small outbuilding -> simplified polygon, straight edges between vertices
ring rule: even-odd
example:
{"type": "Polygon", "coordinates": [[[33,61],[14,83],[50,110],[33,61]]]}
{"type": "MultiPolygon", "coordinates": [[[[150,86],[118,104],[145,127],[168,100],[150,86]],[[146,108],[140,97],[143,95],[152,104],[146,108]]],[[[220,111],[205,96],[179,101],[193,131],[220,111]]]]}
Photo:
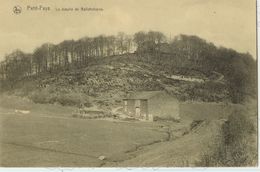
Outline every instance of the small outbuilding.
{"type": "Polygon", "coordinates": [[[164,91],[142,91],[138,92],[133,92],[128,95],[123,101],[124,112],[128,114],[130,116],[140,119],[153,121],[154,116],[155,117],[164,118],[179,118],[179,101],[174,97],[168,94],[164,91]]]}

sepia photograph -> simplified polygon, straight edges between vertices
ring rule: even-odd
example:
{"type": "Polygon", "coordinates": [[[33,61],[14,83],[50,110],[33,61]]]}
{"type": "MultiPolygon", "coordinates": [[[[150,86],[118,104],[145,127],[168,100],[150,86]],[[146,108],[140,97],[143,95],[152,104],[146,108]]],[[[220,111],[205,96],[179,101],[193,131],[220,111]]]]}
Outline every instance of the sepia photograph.
{"type": "Polygon", "coordinates": [[[257,0],[11,0],[0,0],[0,152],[0,167],[101,167],[157,167],[258,167],[258,112],[257,51],[257,0]]]}

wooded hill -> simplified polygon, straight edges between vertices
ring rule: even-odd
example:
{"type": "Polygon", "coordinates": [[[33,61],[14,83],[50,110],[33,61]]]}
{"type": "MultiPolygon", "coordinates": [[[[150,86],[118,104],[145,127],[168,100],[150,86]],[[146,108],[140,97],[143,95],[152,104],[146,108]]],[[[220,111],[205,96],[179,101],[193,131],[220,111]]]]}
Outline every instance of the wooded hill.
{"type": "MultiPolygon", "coordinates": [[[[180,35],[169,41],[163,33],[152,31],[148,32],[139,32],[133,35],[128,35],[124,33],[120,33],[115,36],[107,36],[101,35],[97,37],[87,37],[77,40],[66,40],[56,45],[47,43],[37,48],[30,54],[17,50],[5,56],[5,60],[1,62],[0,67],[1,90],[5,91],[9,90],[13,91],[21,88],[31,91],[22,93],[33,97],[37,97],[41,93],[46,91],[46,95],[56,90],[76,93],[73,95],[80,95],[84,93],[91,97],[100,97],[112,96],[115,92],[124,94],[129,91],[142,90],[167,90],[170,94],[174,94],[182,100],[221,101],[231,101],[235,103],[242,103],[246,97],[256,97],[257,86],[256,75],[256,62],[249,53],[239,53],[234,50],[216,46],[196,36],[180,35]],[[205,81],[201,83],[182,80],[177,80],[170,77],[174,75],[187,78],[200,79],[205,81]]],[[[56,96],[53,100],[46,100],[46,103],[58,101],[56,96]]]]}

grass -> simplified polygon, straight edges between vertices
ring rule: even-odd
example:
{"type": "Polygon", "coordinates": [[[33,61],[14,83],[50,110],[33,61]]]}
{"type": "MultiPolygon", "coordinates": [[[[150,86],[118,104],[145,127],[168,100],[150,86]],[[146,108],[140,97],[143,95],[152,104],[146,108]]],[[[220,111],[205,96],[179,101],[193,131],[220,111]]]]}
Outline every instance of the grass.
{"type": "MultiPolygon", "coordinates": [[[[226,160],[225,152],[235,157],[232,164],[245,164],[242,160],[247,159],[246,164],[254,166],[257,160],[256,147],[257,134],[251,127],[251,122],[255,117],[249,120],[240,114],[236,113],[230,116],[228,120],[231,121],[225,129],[221,128],[225,120],[221,120],[189,121],[172,122],[168,121],[146,122],[129,121],[121,122],[101,120],[94,120],[73,118],[72,113],[76,108],[58,105],[42,104],[36,104],[26,99],[21,99],[14,96],[0,96],[0,166],[19,166],[26,167],[30,166],[34,167],[59,166],[97,167],[105,164],[105,166],[128,167],[152,167],[159,166],[163,167],[212,166],[216,158],[226,160]],[[236,134],[227,138],[243,138],[241,142],[235,142],[231,140],[228,146],[221,145],[219,141],[223,139],[223,135],[220,135],[222,129],[227,134],[236,134]],[[14,108],[24,110],[29,110],[31,114],[20,114],[14,112],[14,108]],[[100,156],[105,156],[107,160],[101,161],[97,158],[100,156]],[[206,147],[209,143],[213,147],[206,147]]],[[[217,166],[227,166],[220,162],[217,166]]]]}
{"type": "Polygon", "coordinates": [[[72,107],[65,107],[61,105],[55,104],[56,105],[46,104],[38,104],[34,103],[30,100],[26,98],[22,98],[20,97],[7,95],[1,94],[0,97],[0,107],[1,111],[5,110],[10,111],[11,109],[12,113],[15,109],[22,110],[27,110],[31,112],[31,113],[40,114],[52,115],[59,116],[71,116],[71,114],[78,108],[72,107]]]}
{"type": "Polygon", "coordinates": [[[228,120],[223,124],[222,128],[219,133],[219,134],[215,139],[215,143],[209,146],[209,148],[202,154],[200,159],[197,163],[198,166],[203,166],[207,167],[212,166],[218,166],[222,167],[224,166],[233,167],[256,166],[257,158],[257,146],[253,144],[257,138],[253,136],[256,134],[256,130],[253,124],[250,120],[250,118],[245,114],[249,114],[245,111],[234,111],[228,118],[228,120]]]}
{"type": "MultiPolygon", "coordinates": [[[[31,114],[15,114],[13,110],[7,107],[7,102],[5,107],[1,107],[0,116],[0,124],[1,128],[0,133],[1,148],[0,153],[0,165],[3,166],[59,166],[83,166],[87,167],[96,166],[100,166],[103,162],[97,159],[102,155],[108,158],[118,155],[124,155],[124,152],[134,149],[136,146],[148,144],[158,140],[164,139],[168,135],[165,133],[157,131],[158,124],[141,122],[114,122],[102,120],[85,120],[68,117],[62,114],[57,114],[60,110],[59,106],[54,106],[59,110],[56,110],[56,114],[45,114],[39,109],[39,105],[33,104],[30,108],[28,103],[27,107],[31,109],[31,114]]],[[[54,107],[51,105],[44,105],[45,108],[49,106],[54,107]]]]}
{"type": "MultiPolygon", "coordinates": [[[[211,141],[212,134],[214,134],[220,125],[218,121],[213,121],[209,122],[205,122],[204,125],[199,128],[194,132],[191,131],[187,134],[178,138],[174,138],[168,141],[155,144],[145,148],[136,153],[137,155],[135,158],[125,161],[120,164],[116,164],[115,166],[126,167],[124,166],[137,167],[194,167],[195,165],[194,163],[199,156],[201,152],[205,149],[205,145],[211,141]]],[[[175,123],[175,125],[170,125],[170,129],[174,135],[179,132],[182,133],[184,123],[175,123]]],[[[189,129],[191,121],[184,126],[189,129]]]]}
{"type": "Polygon", "coordinates": [[[242,104],[223,103],[216,103],[210,102],[212,103],[206,102],[182,102],[184,103],[180,103],[180,118],[183,119],[202,120],[207,119],[211,120],[222,119],[227,119],[230,114],[236,110],[241,110],[241,111],[245,109],[245,106],[241,105],[242,104]]]}

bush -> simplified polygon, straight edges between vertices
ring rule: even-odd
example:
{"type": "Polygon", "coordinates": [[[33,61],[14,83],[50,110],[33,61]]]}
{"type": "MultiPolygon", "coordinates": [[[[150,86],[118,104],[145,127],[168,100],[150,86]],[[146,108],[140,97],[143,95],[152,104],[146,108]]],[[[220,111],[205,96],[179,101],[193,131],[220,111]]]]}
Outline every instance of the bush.
{"type": "Polygon", "coordinates": [[[43,90],[33,92],[29,97],[33,102],[43,104],[50,103],[54,103],[53,100],[53,95],[52,95],[45,89],[41,89],[43,90]]]}
{"type": "Polygon", "coordinates": [[[167,116],[163,117],[155,116],[153,117],[153,121],[170,121],[178,123],[180,122],[180,119],[174,118],[176,117],[167,116]]]}
{"type": "Polygon", "coordinates": [[[36,103],[47,104],[59,103],[60,104],[64,106],[75,106],[80,107],[84,106],[85,107],[89,107],[91,106],[91,102],[89,101],[88,97],[79,93],[71,92],[65,92],[67,93],[61,92],[54,92],[50,89],[46,88],[39,91],[34,92],[30,97],[30,99],[36,103]]]}
{"type": "Polygon", "coordinates": [[[242,111],[236,111],[230,115],[228,119],[223,125],[218,137],[215,138],[214,144],[208,147],[208,150],[203,153],[200,158],[196,165],[199,166],[203,166],[207,167],[212,166],[227,166],[231,167],[248,166],[254,166],[257,158],[257,150],[256,146],[253,150],[250,147],[252,143],[250,139],[251,135],[255,132],[254,124],[249,120],[247,116],[244,115],[242,111]]]}
{"type": "Polygon", "coordinates": [[[243,112],[236,110],[238,111],[233,112],[228,118],[228,120],[223,127],[223,133],[226,145],[230,145],[237,142],[237,141],[241,141],[244,138],[251,134],[255,131],[253,123],[248,119],[248,117],[243,114],[241,113],[243,112]]]}

